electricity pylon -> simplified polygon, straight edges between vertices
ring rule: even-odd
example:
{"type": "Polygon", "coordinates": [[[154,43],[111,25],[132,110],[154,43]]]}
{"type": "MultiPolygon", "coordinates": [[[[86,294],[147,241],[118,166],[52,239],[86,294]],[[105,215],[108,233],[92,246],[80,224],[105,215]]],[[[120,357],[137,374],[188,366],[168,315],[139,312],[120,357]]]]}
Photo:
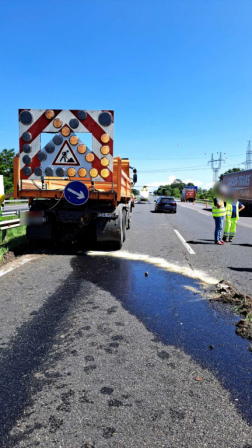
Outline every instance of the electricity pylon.
{"type": "Polygon", "coordinates": [[[214,156],[212,152],[211,160],[207,163],[210,164],[211,164],[211,168],[213,171],[213,181],[214,183],[218,181],[218,175],[219,171],[221,168],[221,163],[224,162],[225,164],[225,160],[222,157],[221,151],[218,159],[214,159],[214,156]]]}
{"type": "Polygon", "coordinates": [[[245,165],[245,170],[251,169],[252,167],[252,155],[251,142],[249,139],[247,148],[246,153],[246,160],[243,164],[245,165]]]}

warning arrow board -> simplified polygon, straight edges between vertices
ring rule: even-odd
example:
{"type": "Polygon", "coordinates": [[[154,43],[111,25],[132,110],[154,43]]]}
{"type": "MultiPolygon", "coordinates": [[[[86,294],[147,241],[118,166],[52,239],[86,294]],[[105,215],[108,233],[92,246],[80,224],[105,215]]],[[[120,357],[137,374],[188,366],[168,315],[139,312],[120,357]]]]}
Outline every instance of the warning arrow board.
{"type": "Polygon", "coordinates": [[[75,166],[79,166],[80,164],[77,158],[69,144],[68,141],[65,141],[60,149],[53,162],[53,165],[60,165],[75,166]]]}

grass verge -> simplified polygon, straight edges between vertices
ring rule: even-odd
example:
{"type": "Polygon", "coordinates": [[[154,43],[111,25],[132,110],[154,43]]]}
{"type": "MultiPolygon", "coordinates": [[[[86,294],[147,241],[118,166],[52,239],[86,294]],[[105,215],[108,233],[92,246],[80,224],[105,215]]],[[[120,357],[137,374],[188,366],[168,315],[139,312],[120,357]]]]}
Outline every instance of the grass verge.
{"type": "MultiPolygon", "coordinates": [[[[24,250],[27,246],[26,230],[26,226],[22,226],[7,230],[7,234],[5,240],[0,242],[0,264],[2,264],[14,257],[14,254],[18,255],[22,254],[24,250]],[[9,256],[6,255],[9,254],[9,256]]],[[[10,220],[17,219],[17,216],[11,216],[9,217],[0,217],[0,221],[6,221],[10,220]]],[[[0,232],[0,237],[2,241],[2,232],[0,232]]]]}

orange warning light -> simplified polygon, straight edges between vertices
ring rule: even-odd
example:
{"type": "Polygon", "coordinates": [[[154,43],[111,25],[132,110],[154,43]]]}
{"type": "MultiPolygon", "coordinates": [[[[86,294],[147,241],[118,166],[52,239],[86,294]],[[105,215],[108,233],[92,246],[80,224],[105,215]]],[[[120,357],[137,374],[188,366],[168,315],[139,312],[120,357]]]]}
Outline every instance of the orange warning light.
{"type": "Polygon", "coordinates": [[[101,164],[105,167],[109,165],[110,162],[109,162],[108,158],[104,157],[101,159],[101,164]]]}
{"type": "Polygon", "coordinates": [[[87,174],[87,170],[84,168],[80,168],[78,172],[78,175],[81,177],[85,177],[87,174]]]}
{"type": "Polygon", "coordinates": [[[59,128],[62,126],[62,120],[58,118],[56,118],[53,122],[54,127],[59,128]]]}
{"type": "Polygon", "coordinates": [[[71,177],[75,176],[76,172],[77,171],[73,168],[69,168],[67,171],[68,176],[71,177]]]}
{"type": "Polygon", "coordinates": [[[77,151],[81,154],[84,154],[86,151],[86,145],[82,144],[78,145],[77,151]]]}
{"type": "Polygon", "coordinates": [[[103,178],[107,178],[109,175],[109,170],[105,168],[106,169],[102,169],[101,171],[101,175],[103,178]]]}
{"type": "Polygon", "coordinates": [[[61,130],[62,135],[65,136],[69,136],[71,131],[70,130],[69,128],[65,126],[65,128],[64,126],[61,130]]]}
{"type": "Polygon", "coordinates": [[[79,140],[77,136],[73,135],[74,136],[71,136],[69,140],[72,145],[77,145],[79,140]]]}
{"type": "Polygon", "coordinates": [[[88,153],[86,156],[87,163],[88,162],[92,162],[94,159],[94,154],[92,153],[88,153]]]}
{"type": "Polygon", "coordinates": [[[89,171],[90,177],[94,178],[98,176],[98,170],[94,168],[93,168],[89,171]]]}
{"type": "Polygon", "coordinates": [[[105,155],[109,154],[109,150],[110,152],[109,147],[110,146],[105,146],[107,145],[103,146],[102,146],[100,151],[101,151],[102,154],[105,155]]]}
{"type": "Polygon", "coordinates": [[[45,115],[45,117],[49,120],[53,118],[54,118],[55,114],[53,110],[46,110],[45,115]]]}
{"type": "Polygon", "coordinates": [[[101,141],[104,143],[108,143],[110,139],[109,135],[107,134],[103,134],[101,137],[101,141]]]}

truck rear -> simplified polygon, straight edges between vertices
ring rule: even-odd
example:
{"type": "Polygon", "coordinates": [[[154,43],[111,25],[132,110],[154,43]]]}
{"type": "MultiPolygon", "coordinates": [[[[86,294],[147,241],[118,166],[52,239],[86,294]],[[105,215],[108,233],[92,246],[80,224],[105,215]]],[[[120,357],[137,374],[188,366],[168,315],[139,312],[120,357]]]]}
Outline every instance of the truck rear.
{"type": "Polygon", "coordinates": [[[197,191],[197,187],[195,186],[187,186],[182,190],[181,201],[184,202],[192,202],[196,200],[197,191]]]}
{"type": "Polygon", "coordinates": [[[246,214],[252,214],[252,170],[243,170],[245,171],[240,171],[224,175],[223,176],[222,181],[224,185],[237,191],[238,193],[238,197],[240,202],[246,206],[245,210],[246,214]]]}
{"type": "MultiPolygon", "coordinates": [[[[27,235],[30,240],[52,240],[56,241],[69,240],[73,242],[93,238],[98,242],[109,242],[114,249],[119,249],[126,237],[126,229],[130,228],[132,207],[131,196],[131,182],[129,160],[118,157],[113,158],[113,144],[114,112],[106,110],[64,110],[20,109],[19,113],[20,133],[20,152],[14,159],[14,198],[29,198],[30,209],[27,215],[27,235]],[[92,149],[85,144],[85,136],[88,132],[92,135],[92,149]],[[43,133],[49,134],[48,142],[42,148],[41,137],[43,133]],[[84,139],[78,138],[82,132],[84,139]]],[[[137,179],[136,170],[134,170],[133,181],[137,179]]]]}

